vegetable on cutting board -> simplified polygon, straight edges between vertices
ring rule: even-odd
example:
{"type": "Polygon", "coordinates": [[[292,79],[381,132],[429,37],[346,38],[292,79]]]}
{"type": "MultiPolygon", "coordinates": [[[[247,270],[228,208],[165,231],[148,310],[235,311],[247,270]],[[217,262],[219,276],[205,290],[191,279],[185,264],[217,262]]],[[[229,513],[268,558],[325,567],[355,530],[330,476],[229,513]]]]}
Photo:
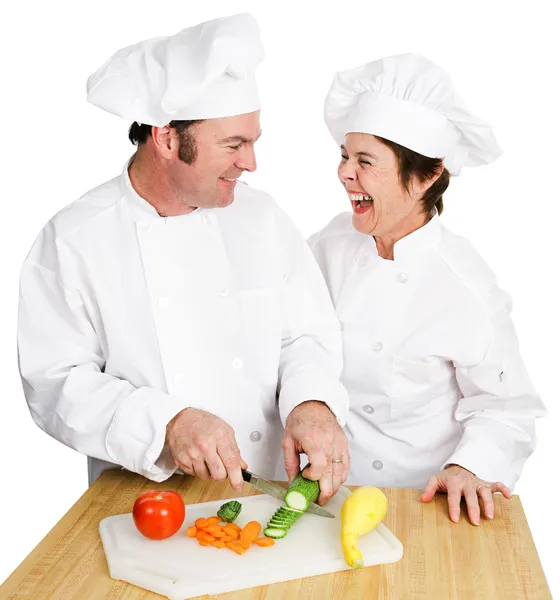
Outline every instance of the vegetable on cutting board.
{"type": "Polygon", "coordinates": [[[378,526],[387,514],[388,506],[387,498],[380,489],[370,486],[364,486],[353,490],[344,503],[341,509],[340,515],[342,528],[341,541],[344,557],[348,565],[354,568],[363,567],[363,556],[358,546],[358,538],[368,533],[378,526]]]}
{"type": "MultiPolygon", "coordinates": [[[[187,537],[196,538],[201,546],[213,546],[219,549],[227,548],[242,556],[253,544],[262,547],[269,547],[274,545],[274,540],[266,537],[259,537],[262,527],[257,521],[251,521],[242,528],[234,523],[227,522],[222,526],[220,516],[214,516],[207,518],[198,518],[193,525],[187,528],[187,537]]],[[[217,514],[230,518],[236,518],[241,509],[241,503],[233,501],[221,506],[217,514]],[[230,510],[236,512],[235,517],[233,512],[226,512],[230,510]]]]}
{"type": "Polygon", "coordinates": [[[141,534],[150,539],[159,540],[170,537],[179,531],[185,519],[185,506],[182,498],[176,491],[170,490],[163,491],[157,490],[149,490],[139,495],[134,504],[132,514],[134,523],[141,534]]]}
{"type": "Polygon", "coordinates": [[[316,502],[320,494],[319,483],[305,478],[301,472],[310,466],[308,463],[296,476],[290,485],[284,498],[286,506],[279,507],[270,519],[264,532],[265,536],[275,539],[280,539],[286,536],[287,532],[290,528],[304,513],[308,508],[311,503],[316,502]]]}
{"type": "Polygon", "coordinates": [[[242,504],[237,501],[229,501],[221,506],[217,513],[219,519],[225,522],[229,523],[233,523],[240,513],[242,508],[242,504]]]}
{"type": "Polygon", "coordinates": [[[310,503],[316,502],[320,494],[319,482],[306,479],[301,473],[311,465],[308,464],[298,473],[290,485],[284,499],[285,503],[289,508],[304,512],[306,511],[310,503]]]}

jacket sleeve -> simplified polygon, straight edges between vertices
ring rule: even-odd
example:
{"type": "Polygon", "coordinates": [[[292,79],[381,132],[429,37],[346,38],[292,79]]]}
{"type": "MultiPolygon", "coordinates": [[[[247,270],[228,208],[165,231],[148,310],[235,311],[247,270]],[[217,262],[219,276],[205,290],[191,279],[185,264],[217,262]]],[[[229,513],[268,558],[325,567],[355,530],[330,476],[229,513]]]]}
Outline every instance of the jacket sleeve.
{"type": "Polygon", "coordinates": [[[101,346],[79,291],[62,285],[54,271],[27,260],[23,267],[20,282],[18,329],[18,360],[25,396],[33,419],[40,428],[69,447],[89,456],[115,463],[155,481],[163,481],[173,473],[176,467],[158,459],[163,451],[167,423],[186,406],[178,400],[161,391],[147,387],[136,388],[127,381],[104,373],[105,362],[101,346]]]}
{"type": "Polygon", "coordinates": [[[342,426],[346,423],[349,406],[348,394],[339,379],[342,369],[342,346],[340,328],[324,279],[310,249],[302,236],[285,214],[278,209],[277,230],[281,262],[283,266],[283,281],[280,300],[283,313],[283,328],[279,369],[279,408],[281,420],[284,425],[289,414],[296,406],[308,400],[318,400],[326,403],[342,426]]]}
{"type": "Polygon", "coordinates": [[[546,410],[531,382],[519,352],[518,341],[510,315],[512,302],[507,294],[494,285],[488,294],[485,303],[486,320],[482,326],[486,328],[486,347],[481,360],[472,365],[455,364],[457,382],[463,395],[457,406],[455,417],[462,424],[463,434],[459,444],[446,464],[457,464],[476,474],[480,478],[490,482],[500,481],[512,488],[520,476],[524,463],[535,449],[535,418],[546,415],[546,410]]]}

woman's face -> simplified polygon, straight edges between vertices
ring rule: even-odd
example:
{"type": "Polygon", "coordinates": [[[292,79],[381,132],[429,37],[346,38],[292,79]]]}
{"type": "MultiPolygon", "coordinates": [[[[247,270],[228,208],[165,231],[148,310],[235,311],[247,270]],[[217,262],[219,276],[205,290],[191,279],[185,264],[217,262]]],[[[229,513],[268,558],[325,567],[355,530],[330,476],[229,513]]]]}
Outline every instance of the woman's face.
{"type": "Polygon", "coordinates": [[[409,192],[402,187],[399,177],[397,157],[391,149],[371,135],[362,133],[350,133],[346,135],[345,144],[341,146],[342,157],[338,170],[338,175],[347,192],[353,208],[353,225],[359,232],[376,236],[393,235],[398,236],[400,231],[407,228],[409,223],[424,218],[421,203],[415,198],[419,198],[416,182],[412,180],[409,192]]]}

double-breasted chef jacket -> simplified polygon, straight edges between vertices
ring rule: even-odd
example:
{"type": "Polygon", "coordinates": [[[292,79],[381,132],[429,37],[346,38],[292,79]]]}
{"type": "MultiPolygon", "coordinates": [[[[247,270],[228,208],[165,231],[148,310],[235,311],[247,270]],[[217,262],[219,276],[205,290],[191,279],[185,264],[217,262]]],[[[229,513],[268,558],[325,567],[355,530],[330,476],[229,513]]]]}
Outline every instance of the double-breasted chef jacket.
{"type": "Polygon", "coordinates": [[[88,456],[90,484],[105,468],[118,465],[158,482],[166,479],[176,470],[164,446],[167,423],[185,407],[194,407],[214,413],[232,426],[242,455],[251,470],[263,476],[285,478],[281,445],[284,422],[293,408],[305,400],[323,400],[344,425],[349,397],[338,379],[342,368],[340,330],[324,281],[307,243],[287,216],[267,194],[238,183],[233,203],[226,208],[198,209],[183,216],[163,217],[133,190],[126,165],[122,175],[94,189],[56,215],[41,232],[24,263],[21,274],[18,343],[20,371],[30,412],[37,425],[56,439],[88,456]]]}
{"type": "Polygon", "coordinates": [[[394,261],[379,257],[374,237],[354,230],[351,213],[342,213],[308,240],[326,281],[340,322],[343,340],[343,382],[350,395],[350,412],[346,426],[351,456],[349,484],[423,488],[429,477],[448,464],[459,464],[485,480],[513,486],[535,445],[534,419],[546,411],[529,378],[519,352],[516,334],[510,316],[511,298],[498,287],[493,272],[466,240],[450,232],[435,214],[427,224],[394,244],[394,261]]]}

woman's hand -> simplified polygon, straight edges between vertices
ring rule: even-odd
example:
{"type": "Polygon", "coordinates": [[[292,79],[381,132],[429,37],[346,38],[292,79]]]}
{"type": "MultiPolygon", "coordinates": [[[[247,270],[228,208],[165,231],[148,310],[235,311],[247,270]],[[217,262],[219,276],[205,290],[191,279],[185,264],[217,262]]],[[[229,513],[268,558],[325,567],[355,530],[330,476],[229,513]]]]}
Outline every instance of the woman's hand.
{"type": "Polygon", "coordinates": [[[437,491],[447,492],[450,519],[454,522],[459,522],[461,496],[465,496],[469,518],[472,523],[478,526],[480,522],[480,513],[479,496],[483,503],[485,518],[492,519],[494,515],[494,506],[492,494],[499,491],[508,500],[512,495],[508,487],[500,482],[490,483],[479,478],[469,471],[457,465],[450,465],[439,473],[431,477],[428,481],[424,491],[420,498],[421,502],[428,502],[432,500],[437,491]]]}

